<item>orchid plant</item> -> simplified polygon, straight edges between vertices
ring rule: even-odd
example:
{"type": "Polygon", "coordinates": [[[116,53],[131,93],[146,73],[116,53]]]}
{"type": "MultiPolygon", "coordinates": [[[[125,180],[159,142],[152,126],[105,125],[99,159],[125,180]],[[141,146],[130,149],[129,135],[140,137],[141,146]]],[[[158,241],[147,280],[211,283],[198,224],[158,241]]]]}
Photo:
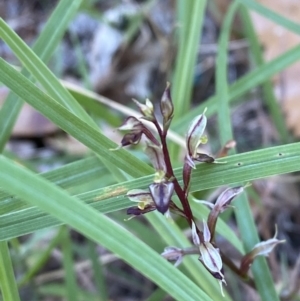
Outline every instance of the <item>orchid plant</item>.
{"type": "MultiPolygon", "coordinates": [[[[212,156],[199,152],[198,148],[201,143],[206,143],[207,139],[204,133],[207,123],[205,112],[192,120],[186,134],[186,153],[184,160],[182,172],[183,178],[183,187],[179,183],[174,173],[167,145],[167,135],[173,117],[174,109],[170,91],[170,84],[168,83],[160,102],[160,110],[162,117],[162,126],[158,121],[152,102],[148,99],[142,104],[134,100],[142,115],[139,119],[132,116],[128,117],[119,129],[127,131],[121,142],[121,147],[139,144],[143,135],[147,138],[145,152],[148,156],[156,172],[148,190],[135,189],[128,191],[127,196],[130,200],[138,204],[127,209],[127,215],[138,216],[156,210],[167,217],[172,213],[184,217],[192,231],[192,240],[194,245],[189,248],[183,249],[172,246],[166,247],[161,255],[170,261],[174,261],[176,267],[181,263],[185,255],[198,254],[199,260],[210,274],[219,282],[222,295],[224,295],[222,284],[226,284],[223,267],[224,263],[250,285],[254,287],[254,283],[248,274],[249,269],[255,257],[260,255],[267,256],[277,244],[285,241],[277,239],[277,228],[274,238],[256,244],[249,253],[242,257],[239,268],[218,248],[215,239],[215,232],[218,216],[228,208],[235,197],[243,192],[247,185],[225,189],[214,204],[204,201],[197,201],[208,206],[211,210],[208,216],[207,220],[203,220],[201,230],[194,216],[189,201],[189,188],[193,169],[197,167],[196,163],[200,162],[209,164],[218,162],[212,156]],[[142,121],[147,120],[153,124],[156,131],[156,136],[142,121]],[[182,206],[175,204],[172,200],[174,193],[178,198],[182,206]]],[[[223,148],[218,157],[226,155],[228,150],[236,144],[231,141],[223,148]]]]}

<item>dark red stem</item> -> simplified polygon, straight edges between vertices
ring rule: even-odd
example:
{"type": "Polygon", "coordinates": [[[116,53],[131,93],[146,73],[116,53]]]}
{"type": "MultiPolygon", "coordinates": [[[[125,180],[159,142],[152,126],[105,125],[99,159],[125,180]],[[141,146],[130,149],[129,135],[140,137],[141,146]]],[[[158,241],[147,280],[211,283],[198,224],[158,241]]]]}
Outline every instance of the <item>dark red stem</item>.
{"type": "Polygon", "coordinates": [[[167,172],[166,176],[170,179],[171,177],[174,184],[174,188],[177,195],[181,203],[188,222],[191,228],[192,224],[193,219],[194,220],[193,216],[187,197],[185,193],[181,187],[177,179],[174,174],[172,164],[170,159],[169,152],[167,147],[166,138],[167,133],[163,132],[157,121],[157,120],[153,121],[153,122],[157,130],[161,140],[165,163],[166,163],[167,172]]]}

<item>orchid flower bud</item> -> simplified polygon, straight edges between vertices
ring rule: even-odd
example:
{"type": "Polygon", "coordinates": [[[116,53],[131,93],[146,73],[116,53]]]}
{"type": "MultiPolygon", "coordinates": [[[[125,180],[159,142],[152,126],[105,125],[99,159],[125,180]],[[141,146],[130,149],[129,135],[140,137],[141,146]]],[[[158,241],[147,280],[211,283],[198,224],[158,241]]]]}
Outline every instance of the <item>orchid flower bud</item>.
{"type": "Polygon", "coordinates": [[[132,116],[128,116],[130,117],[127,117],[122,125],[117,129],[122,130],[130,130],[132,132],[141,132],[143,130],[144,126],[141,121],[139,121],[136,117],[132,116]]]}
{"type": "Polygon", "coordinates": [[[210,231],[206,222],[203,220],[203,241],[200,241],[196,228],[194,221],[192,224],[192,234],[194,245],[198,245],[200,253],[199,261],[201,261],[205,267],[219,282],[221,290],[222,295],[224,296],[223,290],[222,283],[226,283],[223,272],[223,263],[218,249],[216,248],[210,243],[211,235],[210,231]]]}
{"type": "Polygon", "coordinates": [[[173,182],[161,182],[159,183],[154,183],[149,186],[149,189],[152,197],[157,209],[160,213],[164,214],[168,211],[171,198],[174,191],[174,186],[173,182]]]}
{"type": "Polygon", "coordinates": [[[124,121],[123,125],[119,127],[119,130],[129,130],[130,132],[124,135],[123,139],[121,140],[121,144],[118,148],[114,149],[116,150],[122,147],[130,145],[135,145],[139,143],[141,139],[144,129],[144,125],[136,118],[132,116],[130,116],[124,121]]]}
{"type": "MultiPolygon", "coordinates": [[[[183,190],[187,195],[189,190],[190,184],[191,174],[192,168],[190,163],[186,161],[188,160],[187,155],[184,161],[183,172],[182,170],[183,177],[183,181],[184,185],[183,190]]],[[[193,164],[193,161],[192,162],[193,164]]]]}
{"type": "Polygon", "coordinates": [[[215,159],[213,157],[203,153],[196,153],[195,157],[192,159],[199,162],[211,163],[215,162],[215,159]]]}
{"type": "Polygon", "coordinates": [[[128,191],[126,195],[132,202],[137,202],[139,203],[138,206],[140,209],[143,209],[146,205],[154,203],[153,202],[153,200],[149,191],[144,190],[140,189],[135,189],[128,191]]]}
{"type": "Polygon", "coordinates": [[[205,115],[205,114],[206,109],[202,114],[193,119],[193,120],[190,125],[187,133],[186,140],[187,152],[188,152],[186,161],[190,164],[192,168],[195,168],[195,164],[194,164],[193,160],[196,156],[197,152],[197,149],[199,145],[202,141],[201,139],[203,135],[207,123],[207,119],[205,115]]]}
{"type": "Polygon", "coordinates": [[[137,216],[145,214],[152,211],[156,210],[156,208],[154,204],[152,205],[147,205],[142,209],[137,206],[131,207],[127,209],[127,215],[132,215],[137,216]]]}
{"type": "Polygon", "coordinates": [[[220,213],[224,212],[230,205],[233,199],[238,195],[244,191],[244,186],[240,186],[238,187],[230,188],[226,189],[223,193],[221,193],[216,202],[214,208],[214,210],[218,211],[220,213]]]}
{"type": "Polygon", "coordinates": [[[145,125],[143,128],[143,134],[147,137],[150,142],[158,146],[160,146],[160,144],[156,137],[153,134],[145,125]]]}
{"type": "Polygon", "coordinates": [[[124,147],[130,145],[135,145],[139,143],[141,139],[142,135],[142,132],[138,132],[140,133],[129,133],[125,134],[121,141],[121,146],[124,147]]]}
{"type": "Polygon", "coordinates": [[[162,96],[160,104],[161,113],[163,117],[163,122],[164,132],[166,132],[170,125],[170,123],[173,117],[174,108],[171,96],[170,89],[170,83],[167,83],[166,89],[165,90],[162,96]]]}
{"type": "Polygon", "coordinates": [[[175,261],[174,266],[177,267],[182,262],[183,258],[183,250],[179,248],[170,246],[165,248],[164,251],[161,255],[169,261],[175,261]]]}
{"type": "Polygon", "coordinates": [[[148,156],[154,168],[157,172],[163,172],[164,176],[166,172],[166,166],[165,162],[164,157],[161,146],[159,146],[152,144],[147,143],[147,148],[146,146],[145,152],[148,156]]]}
{"type": "Polygon", "coordinates": [[[155,210],[156,208],[150,193],[149,191],[138,189],[134,189],[127,192],[127,197],[133,202],[137,202],[138,206],[131,207],[127,209],[127,214],[130,215],[136,215],[136,216],[150,212],[155,210]]]}
{"type": "Polygon", "coordinates": [[[140,141],[143,133],[147,138],[150,141],[154,144],[159,146],[160,144],[156,138],[150,130],[140,121],[135,117],[133,116],[129,116],[125,121],[122,126],[117,129],[122,130],[126,130],[130,131],[129,133],[124,136],[122,141],[121,142],[121,147],[133,144],[138,144],[140,141]]]}
{"type": "Polygon", "coordinates": [[[233,199],[239,194],[243,192],[245,187],[241,186],[239,187],[229,188],[222,192],[218,198],[215,204],[205,201],[196,201],[197,203],[201,203],[206,205],[211,208],[210,214],[209,214],[207,222],[211,235],[211,239],[213,239],[215,231],[215,229],[218,217],[219,217],[220,213],[224,212],[230,205],[233,199]]]}
{"type": "Polygon", "coordinates": [[[252,250],[243,257],[241,263],[241,270],[246,274],[254,260],[257,256],[263,256],[268,257],[269,255],[278,244],[283,243],[286,241],[284,240],[279,240],[276,238],[277,234],[277,225],[276,228],[274,236],[274,237],[265,241],[260,242],[255,245],[252,250]]]}
{"type": "Polygon", "coordinates": [[[146,99],[145,104],[141,104],[141,103],[134,99],[133,100],[138,107],[140,111],[144,117],[144,119],[151,121],[155,120],[154,112],[154,108],[152,102],[148,99],[146,99]]]}

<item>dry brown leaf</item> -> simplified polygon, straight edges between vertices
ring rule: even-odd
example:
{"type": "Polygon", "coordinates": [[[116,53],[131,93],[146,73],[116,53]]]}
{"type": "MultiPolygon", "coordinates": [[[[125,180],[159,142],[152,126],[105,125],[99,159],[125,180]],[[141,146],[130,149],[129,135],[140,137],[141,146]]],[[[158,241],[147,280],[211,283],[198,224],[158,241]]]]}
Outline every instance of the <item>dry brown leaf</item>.
{"type": "MultiPolygon", "coordinates": [[[[23,137],[42,137],[47,135],[52,134],[58,131],[58,127],[26,103],[25,102],[18,117],[12,132],[12,136],[23,137]]],[[[9,92],[8,88],[2,87],[0,90],[0,107],[2,106],[9,92]]]]}

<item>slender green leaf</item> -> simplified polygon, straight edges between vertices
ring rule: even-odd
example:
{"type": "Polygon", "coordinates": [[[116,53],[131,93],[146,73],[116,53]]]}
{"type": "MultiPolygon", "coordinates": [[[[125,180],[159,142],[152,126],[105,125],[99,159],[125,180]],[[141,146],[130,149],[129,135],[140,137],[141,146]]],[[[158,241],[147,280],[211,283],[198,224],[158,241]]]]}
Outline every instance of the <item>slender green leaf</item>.
{"type": "Polygon", "coordinates": [[[234,1],[229,7],[223,22],[218,45],[218,52],[216,62],[216,93],[218,101],[218,126],[220,135],[220,139],[221,145],[225,145],[228,140],[233,139],[232,128],[230,118],[229,95],[228,90],[227,73],[228,57],[227,53],[228,49],[229,37],[231,30],[231,25],[234,17],[239,6],[240,5],[238,1],[234,1]]]}
{"type": "MultiPolygon", "coordinates": [[[[52,297],[58,297],[58,299],[66,300],[67,294],[66,288],[65,285],[61,284],[46,284],[48,285],[43,285],[38,287],[37,290],[40,295],[43,295],[47,297],[47,298],[52,297]]],[[[89,301],[108,301],[106,300],[101,300],[95,293],[91,293],[78,288],[78,298],[80,301],[84,301],[88,300],[89,301]]]]}
{"type": "MultiPolygon", "coordinates": [[[[92,127],[98,130],[98,127],[96,123],[73,97],[69,91],[65,88],[50,70],[39,58],[17,35],[0,17],[0,36],[10,47],[14,53],[31,74],[38,80],[48,93],[51,96],[62,105],[91,126],[92,127]]],[[[110,172],[114,174],[117,179],[121,180],[125,179],[124,175],[113,165],[100,156],[101,159],[108,168],[110,172]]]]}
{"type": "Polygon", "coordinates": [[[166,292],[159,288],[155,290],[145,301],[151,301],[164,300],[164,299],[166,296],[166,292]]]}
{"type": "MultiPolygon", "coordinates": [[[[289,139],[289,134],[287,129],[285,123],[279,104],[276,99],[274,92],[274,88],[272,83],[270,79],[264,82],[263,84],[264,100],[269,109],[272,120],[277,129],[280,136],[281,143],[288,143],[289,139]]],[[[255,62],[256,66],[261,66],[264,64],[264,60],[261,46],[259,42],[253,26],[251,18],[247,8],[243,5],[240,6],[241,18],[245,28],[245,32],[246,36],[249,41],[249,46],[255,62]]]]}
{"type": "Polygon", "coordinates": [[[5,157],[0,157],[0,186],[5,188],[8,193],[12,193],[20,197],[44,211],[54,216],[62,222],[69,225],[86,236],[99,243],[119,256],[167,292],[177,300],[211,300],[208,296],[191,281],[169,263],[126,230],[105,216],[99,213],[92,208],[78,200],[77,198],[69,196],[66,192],[47,181],[41,177],[17,165],[5,157]]]}
{"type": "MultiPolygon", "coordinates": [[[[183,12],[179,11],[178,15],[182,16],[179,21],[181,22],[179,29],[180,32],[178,44],[179,50],[176,59],[175,70],[172,88],[172,92],[174,105],[174,120],[179,119],[181,115],[185,113],[189,110],[193,86],[194,72],[201,33],[203,26],[204,15],[207,2],[206,0],[199,1],[187,0],[182,1],[177,1],[177,9],[183,12]]],[[[178,156],[178,146],[170,144],[169,150],[171,158],[176,159],[178,156]]]]}
{"type": "Polygon", "coordinates": [[[138,176],[152,173],[153,169],[145,163],[139,160],[122,148],[116,152],[110,150],[117,147],[115,143],[114,143],[107,137],[80,119],[49,96],[43,92],[22,75],[15,70],[1,58],[0,60],[0,80],[4,83],[13,91],[40,112],[64,130],[77,139],[107,161],[126,172],[132,176],[138,176]]]}
{"type": "MultiPolygon", "coordinates": [[[[277,58],[257,68],[241,78],[234,83],[229,87],[229,101],[232,102],[236,101],[245,93],[251,89],[261,84],[276,73],[281,71],[286,68],[300,59],[300,45],[293,48],[277,58]]],[[[175,120],[171,127],[174,131],[180,133],[184,133],[188,125],[193,118],[198,115],[202,113],[206,106],[208,108],[206,116],[210,116],[217,112],[218,107],[217,102],[218,98],[217,98],[216,94],[205,101],[203,104],[196,107],[188,113],[181,118],[177,120],[175,120]]]]}
{"type": "Polygon", "coordinates": [[[88,243],[89,255],[92,265],[94,279],[96,286],[99,297],[100,296],[101,300],[109,300],[107,291],[106,282],[104,271],[104,267],[100,261],[99,263],[97,251],[96,250],[97,244],[89,240],[88,243]]]}
{"type": "Polygon", "coordinates": [[[59,81],[55,76],[48,68],[38,57],[26,44],[22,39],[18,37],[16,33],[0,18],[0,36],[7,44],[22,63],[24,66],[47,91],[49,95],[50,95],[69,110],[82,119],[88,122],[96,128],[96,124],[92,120],[83,108],[79,105],[68,91],[63,87],[59,81]]]}
{"type": "MultiPolygon", "coordinates": [[[[224,164],[199,164],[193,173],[191,185],[191,192],[215,188],[224,185],[235,185],[241,182],[247,182],[276,175],[300,170],[300,162],[299,158],[300,152],[300,143],[289,144],[231,156],[223,159],[224,164]]],[[[103,213],[111,212],[127,208],[133,205],[126,196],[128,190],[139,188],[147,188],[153,180],[153,176],[146,176],[141,178],[117,184],[85,193],[77,196],[82,200],[91,203],[91,206],[103,213]]],[[[4,240],[13,237],[19,236],[39,229],[62,224],[58,220],[42,212],[37,208],[29,208],[2,215],[0,221],[0,240],[4,240]]],[[[175,176],[182,182],[181,177],[182,173],[182,169],[176,169],[175,176]]]]}
{"type": "Polygon", "coordinates": [[[246,5],[248,8],[253,10],[265,17],[271,20],[275,23],[293,32],[298,35],[300,34],[300,24],[298,24],[287,18],[273,11],[266,7],[266,6],[262,5],[256,1],[250,0],[239,0],[242,4],[246,5]]]}
{"type": "MultiPolygon", "coordinates": [[[[219,130],[221,142],[223,145],[229,140],[233,138],[232,133],[229,105],[229,100],[227,76],[227,53],[231,24],[233,20],[235,12],[240,4],[239,0],[236,0],[230,5],[223,24],[218,46],[218,50],[216,75],[217,82],[216,84],[219,108],[218,110],[219,130]]],[[[245,251],[248,252],[252,249],[255,244],[259,242],[258,236],[246,193],[243,193],[235,203],[235,214],[243,243],[245,247],[245,251]]],[[[261,297],[263,301],[279,300],[277,295],[275,289],[268,266],[267,265],[265,259],[260,259],[261,265],[256,267],[253,271],[255,284],[256,284],[261,297]]]]}
{"type": "MultiPolygon", "coordinates": [[[[61,0],[58,4],[45,26],[42,32],[36,41],[33,47],[33,51],[46,63],[48,62],[52,55],[66,29],[69,22],[73,17],[82,1],[83,0],[74,0],[71,4],[69,0],[61,0]]],[[[12,93],[10,93],[0,111],[0,149],[2,151],[9,137],[17,117],[23,104],[22,100],[12,93]]]]}
{"type": "Polygon", "coordinates": [[[7,241],[4,241],[0,242],[0,286],[3,299],[3,301],[20,301],[18,290],[16,283],[12,264],[9,252],[8,245],[7,241]]]}
{"type": "Polygon", "coordinates": [[[22,277],[18,282],[18,286],[20,287],[24,285],[34,277],[38,271],[42,269],[48,260],[51,254],[53,249],[57,246],[62,239],[63,237],[64,232],[63,234],[64,229],[65,228],[61,227],[58,232],[57,234],[51,241],[45,250],[41,253],[36,261],[30,268],[22,277]]]}
{"type": "Polygon", "coordinates": [[[176,60],[172,91],[174,104],[174,110],[175,112],[174,117],[175,119],[179,118],[180,114],[185,113],[189,109],[193,85],[194,69],[196,61],[199,43],[201,36],[201,32],[207,0],[203,1],[181,0],[177,5],[178,10],[180,10],[184,13],[180,20],[180,39],[178,43],[179,49],[176,60]]]}
{"type": "MultiPolygon", "coordinates": [[[[92,157],[84,159],[71,163],[48,172],[42,173],[41,175],[50,181],[63,188],[68,189],[75,186],[77,187],[85,183],[89,183],[91,181],[96,178],[100,178],[106,171],[101,165],[101,162],[95,157],[92,157]]],[[[0,190],[0,213],[3,214],[16,210],[24,209],[24,208],[28,207],[28,204],[21,200],[11,196],[4,192],[0,190]]]]}
{"type": "Polygon", "coordinates": [[[69,301],[76,301],[78,300],[77,295],[77,286],[75,273],[74,268],[73,256],[72,247],[72,243],[69,235],[69,231],[67,227],[63,226],[63,237],[62,242],[63,260],[63,264],[65,272],[65,278],[67,297],[69,301]]]}

